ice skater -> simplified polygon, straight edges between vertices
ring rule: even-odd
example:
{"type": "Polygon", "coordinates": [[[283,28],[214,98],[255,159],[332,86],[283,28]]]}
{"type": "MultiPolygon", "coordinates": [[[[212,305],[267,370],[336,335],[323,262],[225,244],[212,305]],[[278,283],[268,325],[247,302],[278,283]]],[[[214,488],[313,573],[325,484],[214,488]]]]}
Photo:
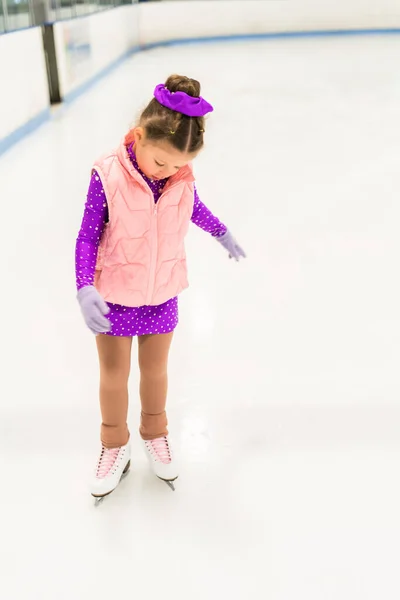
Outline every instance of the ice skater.
{"type": "Polygon", "coordinates": [[[188,285],[184,240],[191,221],[213,236],[235,260],[246,256],[227,228],[201,202],[195,186],[191,163],[204,146],[205,115],[213,111],[213,107],[200,96],[200,83],[183,76],[174,75],[155,89],[154,96],[142,114],[136,127],[131,130],[118,148],[97,160],[93,168],[81,227],[76,244],[76,279],[79,303],[87,326],[96,336],[100,367],[101,450],[91,485],[91,494],[98,499],[110,494],[129,470],[131,455],[127,422],[128,408],[128,384],[131,362],[132,337],[138,337],[140,378],[141,419],[140,432],[146,454],[155,475],[170,484],[178,478],[178,471],[168,435],[166,408],[167,390],[167,364],[173,333],[178,323],[178,296],[188,285]]]}

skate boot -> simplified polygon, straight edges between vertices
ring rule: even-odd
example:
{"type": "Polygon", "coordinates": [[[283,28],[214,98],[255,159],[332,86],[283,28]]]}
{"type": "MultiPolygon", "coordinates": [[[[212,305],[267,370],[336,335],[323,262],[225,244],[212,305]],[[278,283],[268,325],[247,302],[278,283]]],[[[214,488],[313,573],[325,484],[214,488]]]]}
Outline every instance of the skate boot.
{"type": "Polygon", "coordinates": [[[91,483],[91,494],[96,500],[97,505],[106,496],[112,493],[121,481],[122,477],[128,473],[130,466],[130,458],[131,454],[130,443],[126,445],[118,448],[108,449],[103,446],[101,452],[96,468],[95,475],[91,483]]]}
{"type": "Polygon", "coordinates": [[[164,437],[151,440],[143,440],[144,448],[152,470],[158,478],[166,482],[169,487],[174,491],[176,490],[173,483],[178,477],[178,472],[176,462],[173,458],[170,443],[168,437],[164,437]]]}

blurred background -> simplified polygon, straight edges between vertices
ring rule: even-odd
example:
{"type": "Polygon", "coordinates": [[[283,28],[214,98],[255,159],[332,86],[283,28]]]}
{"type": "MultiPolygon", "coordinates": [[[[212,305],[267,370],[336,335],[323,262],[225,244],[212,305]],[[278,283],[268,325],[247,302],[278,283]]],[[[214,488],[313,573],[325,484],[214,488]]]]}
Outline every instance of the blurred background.
{"type": "Polygon", "coordinates": [[[15,136],[20,127],[31,127],[49,116],[49,105],[70,99],[107,72],[117,63],[133,53],[159,45],[202,39],[256,36],[330,35],[341,32],[365,34],[387,31],[395,33],[399,25],[399,8],[394,0],[351,0],[351,2],[327,0],[322,3],[317,0],[305,0],[299,3],[288,0],[174,0],[132,0],[100,0],[96,2],[84,0],[0,0],[0,34],[8,33],[0,38],[2,97],[0,120],[0,149],[7,146],[6,137],[15,136]]]}

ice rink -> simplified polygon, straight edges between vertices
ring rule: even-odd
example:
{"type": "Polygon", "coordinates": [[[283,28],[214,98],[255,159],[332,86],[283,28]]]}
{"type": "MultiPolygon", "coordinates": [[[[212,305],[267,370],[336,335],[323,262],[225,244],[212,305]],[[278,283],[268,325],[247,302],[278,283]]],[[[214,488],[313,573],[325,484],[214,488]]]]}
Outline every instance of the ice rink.
{"type": "Polygon", "coordinates": [[[0,237],[1,276],[2,353],[0,417],[1,509],[0,596],[6,600],[104,600],[117,599],[238,600],[399,600],[400,417],[398,364],[400,335],[399,217],[400,36],[346,36],[178,46],[137,54],[75,102],[54,112],[53,119],[0,158],[2,233],[0,237]],[[182,466],[175,494],[150,474],[138,438],[139,406],[136,364],[131,379],[132,471],[112,496],[96,509],[86,487],[99,452],[98,366],[94,339],[85,329],[75,297],[74,250],[94,158],[117,145],[151,96],[154,86],[175,72],[198,78],[215,111],[208,121],[206,148],[195,164],[199,197],[227,224],[247,252],[248,260],[235,265],[211,237],[192,226],[188,242],[190,289],[180,297],[180,324],[175,337],[170,366],[169,421],[182,466]]]}

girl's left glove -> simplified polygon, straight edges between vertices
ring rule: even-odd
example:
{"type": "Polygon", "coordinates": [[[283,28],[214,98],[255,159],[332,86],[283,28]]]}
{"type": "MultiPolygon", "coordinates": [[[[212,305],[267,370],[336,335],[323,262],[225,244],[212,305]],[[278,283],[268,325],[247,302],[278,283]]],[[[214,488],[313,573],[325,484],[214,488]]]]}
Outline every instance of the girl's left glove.
{"type": "Polygon", "coordinates": [[[233,237],[228,229],[223,236],[216,238],[221,244],[229,253],[229,258],[234,258],[237,262],[241,258],[246,258],[246,255],[243,249],[239,245],[233,237]]]}

